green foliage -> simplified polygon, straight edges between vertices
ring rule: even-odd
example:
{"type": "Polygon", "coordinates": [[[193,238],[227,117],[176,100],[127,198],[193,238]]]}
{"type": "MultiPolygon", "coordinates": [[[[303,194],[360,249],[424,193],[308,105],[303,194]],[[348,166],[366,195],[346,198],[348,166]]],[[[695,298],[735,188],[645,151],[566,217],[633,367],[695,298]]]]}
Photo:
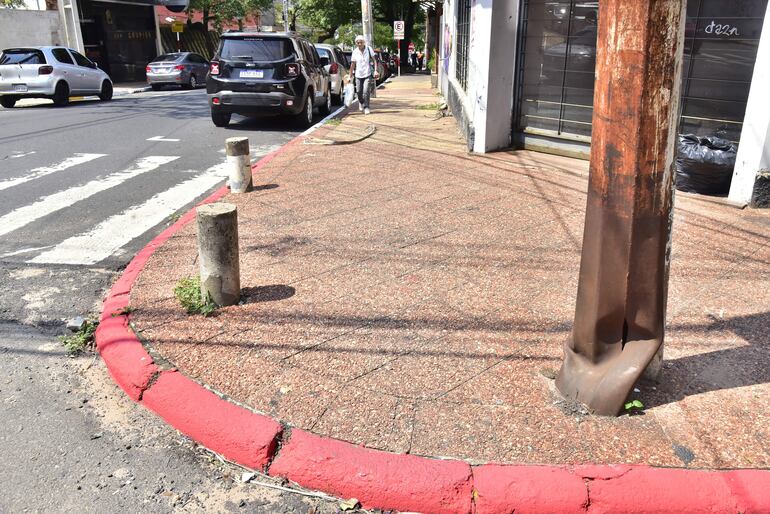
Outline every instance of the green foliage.
{"type": "Polygon", "coordinates": [[[229,23],[238,23],[240,27],[247,16],[256,14],[271,7],[272,5],[272,0],[190,0],[188,12],[195,10],[202,12],[207,19],[204,22],[204,26],[208,26],[208,21],[213,21],[218,30],[221,30],[224,24],[229,23]]]}
{"type": "MultiPolygon", "coordinates": [[[[373,49],[391,49],[395,48],[395,40],[393,40],[393,33],[392,26],[382,23],[375,23],[373,27],[374,29],[374,38],[373,49]]],[[[354,47],[354,42],[356,35],[362,34],[362,27],[360,23],[357,24],[346,24],[339,27],[333,40],[333,44],[342,45],[349,49],[354,47]]]]}
{"type": "Polygon", "coordinates": [[[0,0],[0,8],[12,8],[21,7],[25,5],[23,0],[0,0]]]}
{"type": "Polygon", "coordinates": [[[199,276],[194,277],[187,277],[180,280],[174,288],[174,295],[188,314],[201,314],[205,316],[211,315],[216,309],[216,305],[209,294],[204,300],[201,294],[201,285],[199,276]]]}
{"type": "Polygon", "coordinates": [[[439,103],[433,103],[429,104],[425,104],[417,106],[416,109],[421,110],[439,110],[441,104],[439,103]]]}
{"type": "Polygon", "coordinates": [[[643,403],[639,400],[633,400],[633,401],[625,403],[624,407],[626,411],[632,411],[640,409],[643,409],[644,407],[643,403]]]}
{"type": "Polygon", "coordinates": [[[435,71],[435,66],[438,59],[437,55],[437,51],[433,48],[432,53],[432,54],[430,58],[427,63],[428,69],[433,72],[435,71]]]}
{"type": "Polygon", "coordinates": [[[75,355],[84,351],[88,348],[93,348],[95,332],[99,324],[98,320],[89,319],[85,321],[78,331],[69,336],[60,336],[59,338],[67,351],[71,355],[75,355]]]}

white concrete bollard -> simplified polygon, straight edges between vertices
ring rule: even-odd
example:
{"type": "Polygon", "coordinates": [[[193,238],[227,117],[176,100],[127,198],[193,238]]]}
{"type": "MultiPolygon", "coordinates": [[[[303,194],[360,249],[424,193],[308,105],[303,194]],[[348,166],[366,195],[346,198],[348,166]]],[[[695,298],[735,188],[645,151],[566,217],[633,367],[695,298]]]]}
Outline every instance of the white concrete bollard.
{"type": "Polygon", "coordinates": [[[248,138],[244,137],[233,137],[226,139],[226,152],[229,169],[229,180],[228,185],[232,193],[244,193],[250,191],[252,187],[252,181],[250,151],[248,138]]]}
{"type": "Polygon", "coordinates": [[[203,299],[209,294],[217,306],[224,306],[236,304],[240,298],[239,253],[237,217],[237,209],[235,205],[224,203],[215,203],[198,207],[196,216],[198,232],[197,236],[201,286],[201,292],[203,299]]]}

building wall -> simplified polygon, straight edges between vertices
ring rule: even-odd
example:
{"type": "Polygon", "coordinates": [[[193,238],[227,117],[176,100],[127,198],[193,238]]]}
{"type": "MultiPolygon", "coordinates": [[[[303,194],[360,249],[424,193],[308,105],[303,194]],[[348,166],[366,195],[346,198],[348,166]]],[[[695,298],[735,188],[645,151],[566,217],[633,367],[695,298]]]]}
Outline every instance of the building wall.
{"type": "Polygon", "coordinates": [[[0,49],[18,46],[37,46],[67,44],[60,26],[60,20],[58,11],[48,11],[17,9],[2,9],[0,17],[0,49]]]}
{"type": "Polygon", "coordinates": [[[457,43],[457,0],[447,0],[444,4],[442,22],[440,74],[440,88],[449,105],[468,144],[469,150],[482,153],[510,146],[510,131],[513,106],[513,84],[518,15],[518,1],[473,0],[471,7],[467,76],[467,84],[464,89],[456,77],[457,43]]]}

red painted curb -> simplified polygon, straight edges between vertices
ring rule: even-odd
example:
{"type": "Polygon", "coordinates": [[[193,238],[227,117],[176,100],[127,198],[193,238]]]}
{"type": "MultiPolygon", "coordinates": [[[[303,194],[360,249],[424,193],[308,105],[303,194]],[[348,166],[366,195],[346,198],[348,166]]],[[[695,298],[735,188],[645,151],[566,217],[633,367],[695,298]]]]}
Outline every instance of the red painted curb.
{"type": "Polygon", "coordinates": [[[295,429],[270,467],[269,475],[285,477],[308,488],[324,490],[341,497],[358,499],[365,508],[382,508],[429,513],[471,513],[471,469],[468,464],[460,461],[432,459],[403,454],[396,454],[364,448],[345,442],[317,436],[301,430],[295,429]]]}
{"type": "Polygon", "coordinates": [[[277,446],[278,439],[283,429],[281,425],[268,417],[262,416],[228,402],[178,372],[166,371],[161,373],[156,382],[145,391],[142,397],[142,404],[155,412],[170,424],[196,441],[236,462],[240,463],[250,468],[263,470],[274,454],[277,446]]]}
{"type": "Polygon", "coordinates": [[[560,512],[568,513],[585,511],[589,503],[588,490],[583,479],[564,468],[545,466],[516,466],[491,464],[473,468],[476,514],[534,513],[545,514],[560,512]]]}
{"type": "Polygon", "coordinates": [[[95,336],[97,343],[97,348],[106,364],[111,375],[115,381],[134,401],[138,401],[142,393],[158,370],[152,359],[128,326],[125,315],[103,319],[97,328],[95,336]]]}
{"type": "Polygon", "coordinates": [[[734,497],[722,473],[716,472],[679,469],[640,467],[631,467],[628,472],[618,477],[606,480],[593,480],[588,483],[590,500],[589,513],[609,513],[644,514],[652,512],[711,513],[724,513],[739,512],[737,508],[738,499],[734,497]]]}

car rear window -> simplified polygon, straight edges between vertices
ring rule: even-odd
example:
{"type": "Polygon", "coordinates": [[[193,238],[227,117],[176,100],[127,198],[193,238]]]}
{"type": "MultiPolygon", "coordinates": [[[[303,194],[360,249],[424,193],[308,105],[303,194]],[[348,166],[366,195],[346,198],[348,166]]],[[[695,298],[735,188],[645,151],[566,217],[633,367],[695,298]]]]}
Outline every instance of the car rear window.
{"type": "Polygon", "coordinates": [[[46,60],[42,51],[34,49],[8,49],[3,51],[0,57],[0,65],[9,64],[46,64],[46,60]]]}
{"type": "Polygon", "coordinates": [[[288,57],[294,53],[294,48],[290,40],[286,39],[270,38],[223,38],[220,53],[220,57],[224,59],[235,60],[272,61],[282,60],[288,57]]]}
{"type": "Polygon", "coordinates": [[[331,60],[332,59],[330,51],[328,49],[320,47],[316,47],[316,49],[320,57],[325,57],[330,59],[331,60]]]}
{"type": "Polygon", "coordinates": [[[173,61],[175,61],[184,55],[180,53],[170,53],[168,54],[163,54],[157,57],[152,61],[154,62],[173,61]]]}

